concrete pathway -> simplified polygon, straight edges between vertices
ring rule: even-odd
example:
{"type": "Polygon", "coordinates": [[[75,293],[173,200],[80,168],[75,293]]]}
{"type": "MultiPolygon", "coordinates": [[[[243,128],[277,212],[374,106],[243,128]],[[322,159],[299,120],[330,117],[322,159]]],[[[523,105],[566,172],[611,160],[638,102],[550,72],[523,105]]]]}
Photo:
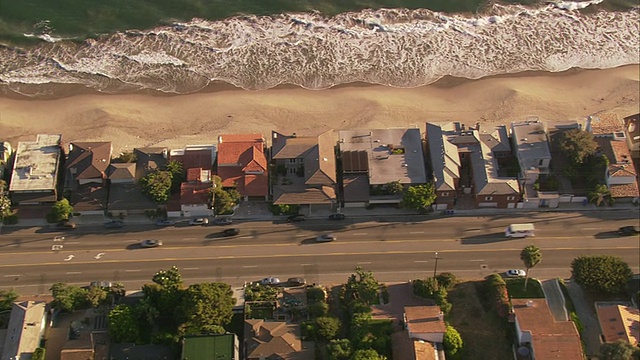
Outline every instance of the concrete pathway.
{"type": "Polygon", "coordinates": [[[558,281],[554,277],[554,279],[545,280],[541,282],[542,288],[545,294],[546,299],[549,307],[556,321],[568,321],[569,319],[567,311],[565,305],[565,300],[559,285],[558,281]]]}
{"type": "Polygon", "coordinates": [[[586,346],[586,356],[593,356],[598,353],[600,345],[600,326],[595,311],[594,304],[588,303],[587,299],[584,292],[579,285],[568,279],[565,283],[568,289],[569,294],[574,304],[578,316],[583,327],[583,332],[581,333],[581,337],[586,346]]]}

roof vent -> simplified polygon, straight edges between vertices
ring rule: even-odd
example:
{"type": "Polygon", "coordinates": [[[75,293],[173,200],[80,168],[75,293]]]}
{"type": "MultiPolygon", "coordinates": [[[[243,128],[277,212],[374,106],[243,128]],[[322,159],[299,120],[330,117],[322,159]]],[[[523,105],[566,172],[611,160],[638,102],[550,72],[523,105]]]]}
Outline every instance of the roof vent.
{"type": "Polygon", "coordinates": [[[322,160],[326,162],[327,160],[328,162],[328,158],[324,157],[322,160]]]}
{"type": "Polygon", "coordinates": [[[534,306],[534,302],[531,300],[530,300],[526,302],[526,306],[528,307],[532,307],[534,306]]]}

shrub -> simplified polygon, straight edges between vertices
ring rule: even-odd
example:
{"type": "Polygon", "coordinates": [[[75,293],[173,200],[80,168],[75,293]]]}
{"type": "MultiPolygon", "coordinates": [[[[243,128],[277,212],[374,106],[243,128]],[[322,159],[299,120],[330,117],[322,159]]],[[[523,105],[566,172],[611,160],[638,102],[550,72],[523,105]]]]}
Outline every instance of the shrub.
{"type": "Polygon", "coordinates": [[[438,285],[436,279],[432,278],[428,278],[426,279],[417,279],[412,282],[414,294],[418,296],[426,299],[430,299],[434,297],[434,293],[437,291],[438,285]]]}
{"type": "Polygon", "coordinates": [[[623,258],[607,255],[585,255],[574,259],[571,264],[573,279],[587,291],[615,294],[624,292],[627,288],[627,280],[631,277],[632,272],[628,264],[621,259],[623,258]]]}
{"type": "Polygon", "coordinates": [[[500,317],[505,318],[508,316],[509,310],[509,301],[507,289],[506,284],[500,275],[496,274],[492,274],[486,278],[485,283],[487,298],[489,302],[495,311],[500,317]]]}
{"type": "Polygon", "coordinates": [[[45,348],[39,347],[37,348],[36,348],[32,355],[31,359],[34,360],[45,360],[45,357],[46,353],[45,348]]]}
{"type": "Polygon", "coordinates": [[[317,317],[321,317],[325,316],[328,312],[328,304],[324,302],[313,302],[315,303],[308,304],[307,308],[308,314],[312,317],[316,318],[317,317]]]}
{"type": "Polygon", "coordinates": [[[455,275],[449,272],[443,272],[445,273],[440,273],[436,278],[437,282],[440,287],[444,287],[447,291],[450,291],[455,285],[458,281],[458,280],[455,275]]]}
{"type": "Polygon", "coordinates": [[[443,339],[443,345],[445,349],[447,359],[448,358],[459,358],[459,353],[463,346],[463,341],[460,335],[456,329],[451,326],[446,326],[446,332],[443,339]]]}
{"type": "Polygon", "coordinates": [[[324,289],[318,286],[316,286],[307,289],[307,299],[309,303],[313,302],[317,302],[324,301],[325,299],[325,294],[324,289]]]}

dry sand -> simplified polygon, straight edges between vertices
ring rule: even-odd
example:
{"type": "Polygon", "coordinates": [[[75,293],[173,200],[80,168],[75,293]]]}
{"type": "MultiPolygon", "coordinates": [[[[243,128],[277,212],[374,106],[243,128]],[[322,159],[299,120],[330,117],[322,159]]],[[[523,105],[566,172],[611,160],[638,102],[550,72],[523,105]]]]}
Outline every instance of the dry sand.
{"type": "Polygon", "coordinates": [[[261,133],[268,138],[272,130],[303,135],[317,134],[328,129],[338,129],[402,127],[414,125],[424,129],[426,121],[459,121],[468,125],[478,122],[492,124],[523,120],[528,116],[539,116],[541,120],[552,122],[583,119],[589,115],[604,111],[626,116],[640,112],[639,94],[640,66],[634,65],[604,70],[572,70],[555,74],[535,72],[470,80],[448,78],[431,85],[412,89],[400,89],[374,85],[356,84],[339,86],[329,90],[314,91],[288,86],[262,91],[235,90],[225,86],[216,86],[196,94],[172,96],[135,94],[121,95],[85,94],[50,100],[0,98],[0,141],[9,141],[15,146],[18,141],[34,140],[37,133],[62,133],[64,141],[112,141],[115,153],[142,146],[165,146],[177,148],[189,144],[215,144],[218,135],[225,133],[261,133]]]}

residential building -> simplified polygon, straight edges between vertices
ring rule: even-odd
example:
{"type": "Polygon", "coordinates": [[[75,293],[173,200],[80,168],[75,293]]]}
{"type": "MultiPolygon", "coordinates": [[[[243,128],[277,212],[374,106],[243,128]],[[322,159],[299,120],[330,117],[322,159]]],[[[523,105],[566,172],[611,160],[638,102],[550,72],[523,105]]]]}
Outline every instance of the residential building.
{"type": "Polygon", "coordinates": [[[618,340],[623,340],[635,346],[640,346],[640,312],[638,308],[624,305],[602,304],[596,303],[596,310],[602,334],[602,342],[614,342],[618,340]]]}
{"type": "Polygon", "coordinates": [[[550,168],[551,154],[545,124],[540,121],[536,118],[531,118],[522,122],[511,122],[511,137],[514,153],[518,160],[520,171],[519,179],[521,188],[523,192],[523,207],[527,208],[548,207],[557,207],[558,199],[558,193],[546,193],[537,191],[534,187],[540,176],[547,176],[550,172],[550,168]]]}
{"type": "Polygon", "coordinates": [[[217,148],[213,145],[188,145],[181,149],[172,149],[169,153],[169,160],[172,161],[174,160],[180,162],[185,170],[193,168],[199,168],[207,170],[211,170],[217,155],[217,148]]]}
{"type": "Polygon", "coordinates": [[[345,206],[363,206],[374,203],[387,203],[396,204],[402,201],[401,193],[385,193],[387,184],[398,181],[404,188],[414,185],[423,184],[427,182],[423,148],[420,130],[416,128],[404,129],[396,129],[344,130],[339,131],[339,147],[345,181],[343,190],[345,206]]]}
{"type": "Polygon", "coordinates": [[[109,188],[109,192],[107,208],[109,214],[114,217],[119,217],[126,216],[130,214],[143,214],[148,211],[155,211],[158,207],[158,205],[143,193],[141,186],[137,184],[117,183],[112,183],[109,188]]]}
{"type": "Polygon", "coordinates": [[[272,186],[273,204],[293,204],[311,206],[322,206],[333,208],[337,204],[336,185],[335,140],[333,131],[329,131],[316,136],[298,137],[295,133],[289,136],[273,131],[272,136],[271,162],[276,166],[276,178],[272,186]]]}
{"type": "Polygon", "coordinates": [[[119,183],[125,183],[132,184],[135,182],[136,168],[136,163],[111,163],[106,171],[107,180],[108,179],[110,184],[119,183]]]}
{"type": "Polygon", "coordinates": [[[31,355],[40,345],[44,334],[46,323],[46,306],[45,302],[26,301],[24,302],[17,302],[13,304],[5,339],[3,346],[0,352],[2,356],[0,360],[12,360],[31,359],[31,355]]]}
{"type": "Polygon", "coordinates": [[[637,172],[633,163],[629,149],[625,141],[619,140],[614,137],[599,136],[594,138],[599,147],[599,151],[606,156],[609,162],[604,178],[611,195],[617,201],[638,201],[639,193],[637,178],[637,172]]]}
{"type": "Polygon", "coordinates": [[[0,179],[4,179],[5,173],[6,170],[9,169],[11,156],[13,152],[11,145],[9,142],[0,142],[0,179]]]}
{"type": "Polygon", "coordinates": [[[591,133],[596,137],[603,136],[610,137],[615,136],[619,138],[625,138],[624,129],[624,123],[617,114],[613,113],[604,112],[592,116],[588,116],[585,125],[585,130],[591,133]]]}
{"type": "Polygon", "coordinates": [[[631,152],[632,157],[636,159],[640,158],[640,113],[625,117],[623,120],[624,124],[624,131],[626,139],[627,144],[631,152]]]}
{"type": "Polygon", "coordinates": [[[103,184],[103,181],[107,178],[106,171],[109,166],[111,157],[112,149],[111,142],[73,142],[69,144],[69,152],[66,164],[68,175],[67,181],[73,181],[74,184],[67,182],[67,187],[74,187],[75,184],[81,185],[92,183],[103,184]]]}
{"type": "Polygon", "coordinates": [[[77,188],[71,195],[70,202],[73,207],[74,212],[79,213],[82,215],[103,215],[107,209],[108,201],[108,191],[105,186],[88,184],[77,188]]]}
{"type": "Polygon", "coordinates": [[[456,200],[456,194],[460,187],[460,173],[461,163],[457,146],[448,140],[448,136],[444,132],[440,124],[426,123],[426,138],[428,153],[436,194],[435,208],[439,210],[453,208],[456,200]]]}
{"type": "Polygon", "coordinates": [[[95,359],[96,352],[94,349],[95,345],[94,342],[95,340],[93,334],[88,332],[83,332],[78,336],[68,340],[64,344],[60,352],[59,360],[91,360],[95,359]]]}
{"type": "Polygon", "coordinates": [[[276,359],[285,360],[306,360],[314,358],[314,349],[313,342],[303,342],[301,339],[301,330],[299,324],[289,324],[285,322],[275,321],[267,321],[260,319],[250,319],[245,321],[245,338],[244,342],[245,356],[244,358],[248,360],[276,359]]]}
{"type": "Polygon", "coordinates": [[[268,200],[269,190],[268,163],[265,154],[265,140],[261,134],[229,134],[218,136],[218,143],[217,174],[221,179],[224,188],[234,188],[243,196],[245,201],[252,198],[262,200],[268,200]]]}
{"type": "Polygon", "coordinates": [[[511,299],[512,303],[515,321],[516,335],[520,346],[518,353],[529,353],[532,360],[550,360],[554,359],[573,360],[584,360],[584,355],[579,334],[575,325],[572,321],[556,321],[551,312],[545,299],[511,299]]]}
{"type": "Polygon", "coordinates": [[[439,306],[405,306],[404,311],[404,322],[410,338],[416,340],[421,340],[435,344],[443,343],[444,334],[446,333],[446,325],[444,321],[444,316],[439,306]]]}
{"type": "Polygon", "coordinates": [[[152,172],[162,169],[166,164],[170,150],[164,147],[148,147],[146,148],[136,148],[133,152],[136,158],[135,177],[135,182],[152,172]]]}
{"type": "Polygon", "coordinates": [[[12,202],[19,205],[36,204],[47,204],[57,202],[57,193],[58,178],[61,150],[60,146],[61,140],[61,135],[54,135],[38,134],[35,141],[19,142],[16,149],[15,162],[12,173],[9,190],[12,202]]]}
{"type": "Polygon", "coordinates": [[[194,336],[188,336],[182,339],[182,351],[181,360],[240,360],[239,340],[235,334],[227,333],[226,334],[194,336]]]}
{"type": "Polygon", "coordinates": [[[180,195],[180,202],[182,215],[186,217],[199,216],[210,216],[214,214],[211,208],[211,195],[212,181],[210,169],[195,168],[191,168],[187,170],[187,180],[181,184],[180,195]]]}

